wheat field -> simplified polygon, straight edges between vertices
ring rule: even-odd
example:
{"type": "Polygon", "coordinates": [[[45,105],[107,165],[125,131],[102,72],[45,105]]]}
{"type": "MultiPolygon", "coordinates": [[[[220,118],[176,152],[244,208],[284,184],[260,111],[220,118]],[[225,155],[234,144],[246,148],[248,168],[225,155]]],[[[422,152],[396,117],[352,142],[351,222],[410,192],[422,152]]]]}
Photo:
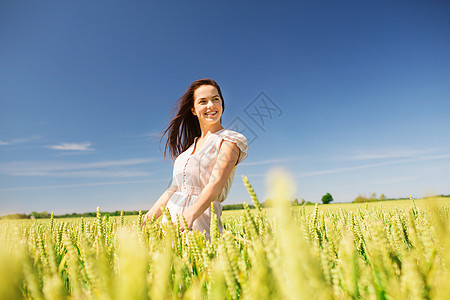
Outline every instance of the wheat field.
{"type": "MultiPolygon", "coordinates": [[[[0,220],[0,299],[268,299],[448,299],[450,294],[450,225],[449,220],[450,206],[443,199],[404,201],[387,205],[333,205],[305,207],[280,206],[267,210],[262,208],[247,178],[242,177],[256,209],[223,214],[224,232],[219,234],[216,217],[211,219],[211,240],[206,239],[205,234],[195,231],[180,232],[180,224],[163,224],[158,221],[149,223],[141,230],[143,214],[137,217],[107,217],[98,210],[96,218],[87,219],[11,220],[0,220]]],[[[290,196],[289,177],[279,174],[272,181],[270,188],[275,198],[281,200],[290,196]]]]}

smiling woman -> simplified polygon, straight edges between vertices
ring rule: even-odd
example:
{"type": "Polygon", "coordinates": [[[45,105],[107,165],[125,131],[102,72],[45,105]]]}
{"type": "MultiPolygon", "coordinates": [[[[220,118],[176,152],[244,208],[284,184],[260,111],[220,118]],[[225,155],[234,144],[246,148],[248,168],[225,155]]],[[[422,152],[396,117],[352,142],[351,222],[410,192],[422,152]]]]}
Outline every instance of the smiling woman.
{"type": "MultiPolygon", "coordinates": [[[[211,202],[214,206],[214,210],[218,217],[219,231],[222,232],[221,214],[222,210],[222,203],[226,198],[231,187],[238,164],[247,157],[248,147],[247,139],[240,133],[223,128],[221,124],[221,117],[225,108],[222,93],[217,83],[211,79],[201,79],[192,83],[177,105],[177,113],[164,133],[168,133],[165,152],[169,149],[174,164],[172,184],[161,196],[145,216],[143,225],[144,227],[148,219],[157,218],[162,214],[161,207],[168,207],[173,223],[179,218],[184,217],[189,228],[205,232],[208,239],[210,235],[211,202]]],[[[163,221],[169,221],[164,217],[163,221]]]]}

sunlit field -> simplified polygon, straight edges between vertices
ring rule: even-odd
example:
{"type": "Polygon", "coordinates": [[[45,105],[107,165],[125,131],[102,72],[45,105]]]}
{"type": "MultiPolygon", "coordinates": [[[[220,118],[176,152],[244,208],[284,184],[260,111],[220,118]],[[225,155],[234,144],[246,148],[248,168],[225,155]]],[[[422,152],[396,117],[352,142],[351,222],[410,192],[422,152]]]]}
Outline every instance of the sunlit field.
{"type": "MultiPolygon", "coordinates": [[[[262,209],[252,188],[244,176],[244,182],[250,194],[249,202],[257,208],[223,212],[224,232],[219,234],[216,217],[211,219],[211,241],[197,231],[180,232],[180,224],[163,224],[159,221],[149,223],[141,230],[142,216],[108,217],[99,210],[96,218],[82,219],[0,220],[0,299],[28,298],[33,299],[289,299],[447,299],[450,294],[450,227],[449,220],[450,206],[447,198],[435,198],[360,204],[337,204],[289,207],[281,205],[270,209],[262,209]]],[[[291,189],[288,178],[279,174],[269,187],[278,204],[289,198],[291,189]]]]}
{"type": "MultiPolygon", "coordinates": [[[[430,198],[414,199],[414,201],[408,200],[390,200],[373,202],[361,203],[335,203],[324,205],[320,204],[320,209],[326,211],[328,210],[331,211],[342,209],[348,211],[355,211],[363,209],[380,209],[384,210],[399,209],[405,210],[411,208],[413,202],[417,207],[422,208],[427,208],[435,206],[440,207],[445,205],[450,206],[450,197],[428,197],[430,198]]],[[[222,212],[222,218],[232,217],[235,216],[239,216],[243,214],[243,210],[228,210],[222,212]]],[[[300,205],[291,207],[293,211],[300,210],[310,211],[315,209],[314,205],[300,205]]],[[[265,209],[270,213],[272,208],[265,209]]]]}

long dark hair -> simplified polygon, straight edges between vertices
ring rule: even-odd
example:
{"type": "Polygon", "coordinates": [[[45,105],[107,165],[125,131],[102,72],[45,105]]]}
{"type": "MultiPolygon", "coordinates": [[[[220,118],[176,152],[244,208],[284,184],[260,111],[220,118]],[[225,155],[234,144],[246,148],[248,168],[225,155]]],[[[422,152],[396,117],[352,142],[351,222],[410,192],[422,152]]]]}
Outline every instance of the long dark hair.
{"type": "MultiPolygon", "coordinates": [[[[172,115],[175,115],[170,122],[166,130],[162,133],[160,143],[164,135],[168,132],[168,138],[166,142],[164,154],[164,160],[165,162],[166,152],[169,151],[170,158],[174,161],[178,155],[187,150],[194,141],[195,137],[199,137],[201,134],[201,128],[197,116],[193,115],[191,110],[194,106],[194,93],[197,88],[203,85],[210,85],[216,88],[222,101],[222,111],[225,110],[224,100],[219,85],[212,79],[208,79],[204,78],[204,79],[197,80],[192,83],[182,97],[180,97],[172,111],[172,115]]],[[[219,122],[222,123],[222,117],[219,122]]]]}

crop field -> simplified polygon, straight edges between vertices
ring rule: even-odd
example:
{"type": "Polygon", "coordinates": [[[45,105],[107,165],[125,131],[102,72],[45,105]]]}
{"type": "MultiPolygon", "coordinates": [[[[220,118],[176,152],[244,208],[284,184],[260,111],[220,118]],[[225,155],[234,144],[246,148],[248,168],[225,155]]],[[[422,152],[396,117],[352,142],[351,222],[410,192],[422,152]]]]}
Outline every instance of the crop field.
{"type": "MultiPolygon", "coordinates": [[[[320,205],[319,209],[332,212],[338,211],[341,209],[348,211],[368,210],[372,209],[381,210],[394,210],[396,209],[407,210],[411,208],[413,202],[410,200],[384,200],[386,201],[381,201],[361,203],[335,203],[324,205],[320,205]]],[[[428,197],[430,198],[414,199],[414,204],[419,208],[440,207],[445,205],[450,206],[450,197],[428,197]]],[[[237,216],[243,215],[243,210],[227,210],[222,212],[222,218],[237,216]]],[[[298,211],[302,210],[309,212],[315,209],[315,205],[299,205],[291,207],[293,211],[298,211]]],[[[265,209],[270,213],[272,208],[265,209]]]]}
{"type": "MultiPolygon", "coordinates": [[[[211,219],[211,240],[206,239],[205,234],[195,231],[180,232],[180,224],[164,224],[159,221],[151,222],[141,229],[142,217],[108,217],[99,210],[95,219],[0,220],[0,299],[279,299],[448,299],[450,294],[450,206],[446,199],[434,199],[394,201],[384,203],[320,205],[300,207],[279,206],[269,209],[261,208],[255,193],[245,177],[242,177],[256,208],[223,213],[224,232],[219,234],[216,217],[211,219]]],[[[276,200],[289,199],[289,187],[282,175],[270,188],[276,200]]]]}

